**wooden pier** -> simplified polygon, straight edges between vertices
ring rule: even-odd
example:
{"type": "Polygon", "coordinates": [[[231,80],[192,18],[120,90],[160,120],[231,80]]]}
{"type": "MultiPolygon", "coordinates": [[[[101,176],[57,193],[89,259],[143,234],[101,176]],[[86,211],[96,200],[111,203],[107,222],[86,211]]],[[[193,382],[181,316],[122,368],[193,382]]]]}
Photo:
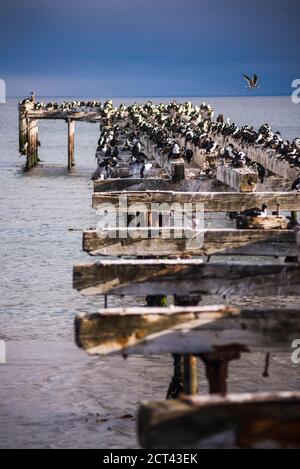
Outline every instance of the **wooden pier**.
{"type": "Polygon", "coordinates": [[[278,229],[289,224],[280,215],[284,212],[292,212],[291,219],[296,221],[296,212],[300,211],[300,193],[282,191],[260,191],[266,187],[286,187],[284,182],[295,174],[274,171],[273,163],[265,166],[279,177],[279,183],[270,172],[264,184],[259,183],[257,170],[235,169],[225,164],[215,155],[209,155],[189,144],[194,154],[193,164],[187,166],[183,159],[173,161],[142,132],[141,138],[147,158],[163,170],[164,178],[118,177],[94,181],[93,207],[101,212],[114,213],[124,221],[129,214],[142,217],[138,226],[110,226],[83,231],[83,250],[93,256],[99,256],[97,262],[74,265],[73,287],[87,295],[128,295],[154,297],[167,295],[174,298],[174,304],[167,307],[142,307],[102,309],[96,314],[80,313],[75,320],[76,344],[91,355],[134,355],[171,354],[174,358],[174,373],[167,395],[177,399],[173,401],[160,401],[141,404],[138,417],[138,440],[144,448],[229,447],[300,447],[299,433],[300,427],[299,410],[300,394],[285,393],[238,395],[227,394],[227,381],[230,361],[239,359],[243,353],[264,352],[279,352],[290,353],[291,342],[300,335],[300,311],[283,309],[253,310],[224,306],[200,306],[199,301],[207,295],[216,295],[221,299],[236,296],[300,296],[299,236],[296,229],[278,229]],[[202,212],[218,215],[230,212],[242,212],[265,204],[275,219],[261,219],[257,229],[191,227],[178,237],[178,226],[172,223],[172,215],[177,207],[201,207],[202,212]],[[197,393],[198,383],[196,361],[197,357],[204,363],[211,396],[190,396],[197,393]],[[274,259],[273,263],[246,264],[249,256],[274,259]],[[194,175],[209,168],[214,168],[213,179],[207,179],[194,175]],[[225,262],[207,262],[214,255],[225,256],[225,262]],[[247,260],[232,263],[233,256],[247,260]],[[274,431],[274,421],[279,428],[274,431]]]}
{"type": "Polygon", "coordinates": [[[82,122],[99,123],[101,116],[101,108],[94,110],[87,109],[83,110],[43,110],[35,109],[36,102],[28,100],[23,104],[19,103],[19,150],[20,154],[26,157],[25,169],[30,170],[39,162],[38,151],[39,144],[38,131],[38,120],[61,120],[66,122],[68,130],[67,135],[68,142],[67,145],[67,167],[70,172],[75,163],[75,147],[74,143],[75,127],[75,122],[82,122]]]}
{"type": "MultiPolygon", "coordinates": [[[[164,396],[156,396],[157,401],[141,403],[138,416],[138,438],[141,446],[147,448],[166,448],[234,447],[243,448],[270,447],[283,448],[300,447],[300,393],[251,394],[233,395],[228,393],[229,364],[245,353],[262,352],[266,353],[277,352],[291,353],[291,342],[300,337],[300,310],[279,308],[254,310],[234,307],[234,297],[253,297],[300,296],[299,236],[296,215],[300,208],[300,193],[284,189],[295,179],[295,170],[271,153],[255,147],[239,145],[234,139],[215,136],[215,140],[221,145],[232,143],[267,170],[265,181],[260,183],[257,171],[250,168],[235,168],[224,163],[218,152],[207,152],[175,131],[177,121],[189,122],[193,107],[188,102],[179,113],[173,105],[152,108],[134,106],[130,111],[126,107],[81,111],[38,111],[31,103],[19,106],[20,150],[27,158],[27,169],[37,163],[38,119],[63,119],[68,125],[68,170],[74,165],[74,123],[81,120],[100,123],[105,129],[120,128],[119,140],[124,144],[131,130],[140,140],[144,157],[154,166],[142,178],[138,166],[130,165],[130,154],[123,151],[118,166],[105,172],[98,172],[99,179],[94,180],[93,206],[100,215],[115,215],[119,225],[99,226],[83,231],[83,249],[97,261],[74,265],[73,287],[85,295],[123,295],[142,296],[159,301],[168,297],[168,306],[145,306],[126,308],[105,308],[94,314],[86,312],[77,315],[75,322],[76,344],[90,355],[132,355],[171,354],[174,360],[173,376],[167,394],[168,400],[164,402],[164,396]],[[260,208],[267,205],[270,216],[242,229],[227,217],[226,213],[236,214],[256,207],[260,208]],[[198,397],[197,359],[204,363],[210,395],[198,397]],[[174,139],[182,149],[192,150],[193,158],[188,162],[182,153],[176,159],[165,142],[174,139]],[[225,225],[217,228],[202,226],[195,214],[199,212],[205,218],[207,214],[225,225]],[[176,224],[175,214],[181,210],[181,216],[188,212],[193,225],[186,227],[176,224]],[[203,306],[199,304],[208,295],[218,296],[218,306],[203,306]],[[129,224],[134,216],[139,217],[139,224],[133,227],[129,224]],[[232,298],[232,306],[221,306],[224,299],[232,298]],[[156,138],[160,127],[163,136],[156,138]],[[222,256],[222,260],[215,261],[214,256],[222,256]],[[257,256],[255,264],[248,259],[257,256]],[[286,211],[292,215],[286,220],[286,211]]],[[[203,111],[202,119],[207,119],[207,111],[203,111]]]]}

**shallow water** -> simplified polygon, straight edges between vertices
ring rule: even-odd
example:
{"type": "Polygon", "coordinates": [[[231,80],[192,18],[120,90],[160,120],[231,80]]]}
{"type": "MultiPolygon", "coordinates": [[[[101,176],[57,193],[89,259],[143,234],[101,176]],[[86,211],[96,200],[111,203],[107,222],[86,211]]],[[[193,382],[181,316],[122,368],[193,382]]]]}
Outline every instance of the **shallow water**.
{"type": "MultiPolygon", "coordinates": [[[[73,337],[73,322],[75,313],[81,311],[93,312],[103,305],[103,298],[86,298],[72,290],[72,267],[75,262],[91,260],[81,249],[81,230],[96,225],[96,216],[91,207],[92,185],[90,177],[95,168],[94,154],[99,132],[97,124],[76,123],[75,146],[76,167],[71,175],[66,171],[67,157],[67,127],[63,121],[52,122],[40,121],[39,126],[39,138],[42,144],[39,155],[43,163],[28,173],[21,172],[24,161],[18,154],[18,123],[17,100],[9,100],[6,105],[0,105],[0,252],[1,260],[0,311],[1,315],[0,338],[7,340],[7,365],[0,365],[0,447],[132,447],[137,445],[135,433],[135,415],[138,403],[142,399],[164,398],[171,373],[170,357],[135,357],[125,361],[120,357],[92,359],[76,348],[73,337]],[[132,418],[121,418],[130,413],[132,418]]],[[[293,105],[289,98],[216,98],[209,100],[218,112],[222,112],[240,124],[249,123],[256,127],[268,121],[289,140],[300,135],[300,106],[293,105]]],[[[297,366],[291,365],[289,356],[273,358],[270,380],[261,378],[265,358],[261,355],[251,355],[233,364],[230,385],[231,391],[252,391],[274,389],[299,389],[300,380],[297,366]]],[[[239,300],[239,304],[256,305],[274,305],[274,300],[263,301],[250,298],[239,300]]],[[[109,297],[110,305],[133,304],[141,300],[134,298],[121,299],[109,297]]],[[[277,305],[295,305],[299,300],[283,298],[275,301],[277,305]]],[[[206,392],[204,372],[201,368],[201,392],[206,392]]],[[[220,302],[220,299],[210,298],[206,302],[220,302]]],[[[202,100],[192,98],[196,104],[202,100]]]]}

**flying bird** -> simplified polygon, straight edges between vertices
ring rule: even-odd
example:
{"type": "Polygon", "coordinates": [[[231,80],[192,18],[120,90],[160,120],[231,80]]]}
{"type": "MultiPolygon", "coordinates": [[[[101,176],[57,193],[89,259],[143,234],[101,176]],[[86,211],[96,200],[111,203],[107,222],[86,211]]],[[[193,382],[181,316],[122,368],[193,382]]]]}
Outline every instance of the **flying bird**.
{"type": "Polygon", "coordinates": [[[258,77],[255,73],[253,77],[254,78],[250,78],[246,75],[244,75],[244,78],[247,82],[248,86],[245,88],[250,89],[252,89],[259,88],[258,79],[258,77]]]}

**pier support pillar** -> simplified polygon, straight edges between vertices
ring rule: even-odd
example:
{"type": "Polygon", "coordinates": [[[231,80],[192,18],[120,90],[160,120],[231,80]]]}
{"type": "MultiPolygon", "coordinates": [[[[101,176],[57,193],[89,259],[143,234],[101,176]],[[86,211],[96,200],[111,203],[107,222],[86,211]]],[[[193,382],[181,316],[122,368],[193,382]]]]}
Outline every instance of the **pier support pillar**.
{"type": "MultiPolygon", "coordinates": [[[[174,361],[174,370],[173,377],[168,390],[167,399],[177,399],[180,394],[184,393],[188,395],[193,395],[198,393],[197,361],[195,356],[189,354],[187,355],[177,354],[173,355],[174,361]]],[[[175,306],[197,306],[202,299],[202,295],[194,295],[184,296],[174,295],[174,302],[175,306]]]]}
{"type": "Polygon", "coordinates": [[[75,127],[75,123],[73,120],[69,119],[68,120],[68,170],[70,171],[73,166],[75,165],[74,156],[74,139],[75,127]]]}
{"type": "Polygon", "coordinates": [[[200,355],[200,357],[204,363],[206,370],[206,374],[209,384],[209,390],[210,394],[219,394],[223,396],[227,396],[227,384],[229,363],[234,360],[240,359],[242,350],[231,350],[217,351],[200,355]]]}
{"type": "Polygon", "coordinates": [[[26,168],[27,170],[31,169],[37,164],[38,160],[38,121],[34,119],[27,117],[27,148],[26,152],[27,156],[27,161],[26,168]]]}
{"type": "Polygon", "coordinates": [[[184,370],[184,393],[188,395],[196,395],[198,392],[197,366],[197,360],[195,356],[191,355],[184,355],[184,362],[183,366],[184,370]]]}
{"type": "Polygon", "coordinates": [[[291,214],[291,220],[293,223],[297,223],[298,219],[298,213],[296,211],[292,211],[291,214]]]}
{"type": "Polygon", "coordinates": [[[28,137],[27,128],[26,107],[23,105],[19,105],[19,150],[20,154],[25,155],[26,155],[27,151],[26,146],[27,148],[28,137]]]}

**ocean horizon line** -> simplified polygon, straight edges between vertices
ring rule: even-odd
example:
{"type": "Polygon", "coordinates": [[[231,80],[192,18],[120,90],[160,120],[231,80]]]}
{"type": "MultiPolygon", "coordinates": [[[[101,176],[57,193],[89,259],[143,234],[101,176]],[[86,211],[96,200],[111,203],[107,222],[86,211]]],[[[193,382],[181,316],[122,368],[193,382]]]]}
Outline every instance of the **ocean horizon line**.
{"type": "MultiPolygon", "coordinates": [[[[155,99],[168,98],[172,99],[179,98],[250,98],[282,97],[290,97],[290,94],[276,94],[254,95],[251,96],[247,95],[238,95],[240,94],[232,95],[186,95],[155,95],[127,96],[116,96],[106,95],[98,97],[93,96],[73,95],[38,95],[38,98],[50,98],[61,99],[65,98],[88,99],[144,99],[155,99]]],[[[12,95],[7,97],[7,99],[21,99],[26,97],[26,95],[20,95],[18,96],[12,95]]]]}

